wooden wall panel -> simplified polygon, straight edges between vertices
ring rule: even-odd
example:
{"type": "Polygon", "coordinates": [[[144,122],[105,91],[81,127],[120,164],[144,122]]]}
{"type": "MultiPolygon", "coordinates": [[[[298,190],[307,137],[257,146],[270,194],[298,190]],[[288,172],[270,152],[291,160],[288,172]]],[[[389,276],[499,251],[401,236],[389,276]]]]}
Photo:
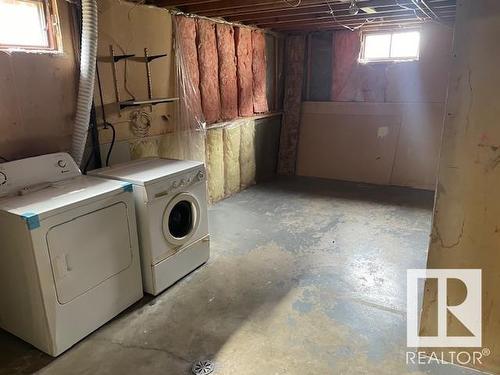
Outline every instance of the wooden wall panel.
{"type": "Polygon", "coordinates": [[[404,186],[431,190],[435,188],[437,166],[442,128],[442,103],[351,103],[329,102],[305,102],[303,105],[297,167],[298,175],[390,185],[404,186]]]}
{"type": "Polygon", "coordinates": [[[392,105],[386,105],[366,104],[364,108],[354,103],[320,103],[306,102],[303,106],[300,141],[298,154],[297,175],[388,185],[391,179],[392,167],[396,152],[401,119],[392,105]]]}
{"type": "Polygon", "coordinates": [[[63,53],[59,54],[41,54],[17,52],[10,53],[0,52],[0,156],[11,160],[53,152],[67,151],[70,147],[76,103],[77,81],[78,68],[75,59],[70,19],[70,5],[64,1],[58,1],[58,5],[62,35],[63,53]]]}
{"type": "MultiPolygon", "coordinates": [[[[114,47],[115,54],[134,54],[135,58],[119,61],[116,65],[116,81],[121,100],[135,99],[144,100],[148,98],[147,80],[143,58],[145,46],[151,55],[167,54],[167,56],[153,61],[150,66],[153,98],[175,97],[175,84],[173,44],[173,25],[174,17],[166,10],[131,3],[118,0],[99,0],[99,12],[98,65],[106,114],[106,120],[115,126],[117,145],[113,152],[110,161],[115,162],[127,161],[127,156],[138,156],[137,152],[128,155],[125,151],[127,144],[135,144],[136,140],[144,138],[144,135],[154,137],[172,131],[175,121],[168,121],[176,116],[176,103],[157,104],[151,108],[142,108],[150,119],[150,127],[145,134],[135,131],[130,120],[138,115],[139,107],[131,107],[120,111],[116,101],[113,70],[110,61],[110,45],[114,47]]],[[[186,85],[199,89],[196,45],[194,41],[195,27],[193,20],[186,19],[185,27],[176,32],[184,33],[187,53],[181,57],[187,61],[194,57],[194,63],[187,64],[188,67],[195,67],[191,75],[197,81],[186,85]]],[[[106,151],[111,143],[112,129],[100,127],[99,132],[100,141],[106,151]]],[[[102,123],[102,111],[99,92],[96,84],[94,95],[98,122],[102,123]]],[[[199,106],[199,95],[190,95],[182,104],[198,98],[198,113],[202,112],[199,106]]],[[[195,104],[191,101],[188,106],[193,110],[195,104]]],[[[174,18],[179,22],[184,23],[182,18],[174,18]]],[[[100,156],[105,157],[104,151],[100,156]]]]}
{"type": "Polygon", "coordinates": [[[402,119],[398,146],[391,179],[391,185],[406,186],[431,190],[435,190],[439,156],[443,126],[444,106],[442,103],[407,103],[401,106],[402,112],[402,119]]]}

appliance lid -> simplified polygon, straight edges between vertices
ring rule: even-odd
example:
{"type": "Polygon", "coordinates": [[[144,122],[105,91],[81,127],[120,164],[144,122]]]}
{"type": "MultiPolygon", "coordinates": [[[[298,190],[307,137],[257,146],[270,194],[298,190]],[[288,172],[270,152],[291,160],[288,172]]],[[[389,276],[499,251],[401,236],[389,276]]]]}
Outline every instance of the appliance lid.
{"type": "Polygon", "coordinates": [[[119,164],[111,167],[103,168],[89,172],[89,174],[103,177],[107,177],[129,182],[138,185],[145,185],[157,182],[162,179],[169,178],[195,170],[204,168],[203,162],[186,160],[179,160],[156,158],[145,158],[119,164]]]}
{"type": "Polygon", "coordinates": [[[30,217],[37,217],[37,219],[53,215],[71,208],[103,199],[107,197],[119,194],[125,191],[132,191],[132,184],[119,181],[81,175],[68,180],[51,183],[38,190],[29,192],[24,195],[10,196],[0,199],[0,209],[9,213],[20,216],[26,219],[30,217]]]}

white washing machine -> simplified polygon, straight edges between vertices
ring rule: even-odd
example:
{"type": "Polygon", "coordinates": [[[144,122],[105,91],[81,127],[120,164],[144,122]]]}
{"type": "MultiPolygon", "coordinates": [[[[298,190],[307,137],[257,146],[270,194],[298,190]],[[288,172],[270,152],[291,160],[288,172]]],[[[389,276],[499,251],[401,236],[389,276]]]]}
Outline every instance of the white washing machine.
{"type": "Polygon", "coordinates": [[[57,356],[141,298],[143,294],[142,289],[138,243],[132,186],[128,183],[83,176],[72,158],[67,153],[58,153],[0,164],[0,326],[50,355],[57,356]]]}
{"type": "Polygon", "coordinates": [[[155,296],[207,261],[209,257],[210,248],[208,228],[207,207],[206,176],[204,164],[196,161],[186,161],[155,158],[145,158],[90,172],[91,174],[107,178],[112,178],[133,184],[139,230],[139,238],[141,253],[144,290],[155,296]]]}

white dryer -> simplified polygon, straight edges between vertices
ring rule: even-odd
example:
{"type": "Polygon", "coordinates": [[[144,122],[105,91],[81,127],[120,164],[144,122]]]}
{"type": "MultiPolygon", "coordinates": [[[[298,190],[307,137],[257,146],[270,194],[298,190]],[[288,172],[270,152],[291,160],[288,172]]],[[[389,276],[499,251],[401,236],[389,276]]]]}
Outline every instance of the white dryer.
{"type": "Polygon", "coordinates": [[[141,254],[144,290],[155,296],[207,261],[209,257],[210,248],[208,228],[207,207],[206,176],[204,164],[196,161],[186,161],[155,158],[145,158],[90,172],[95,175],[107,178],[112,178],[133,184],[134,188],[141,254]]]}
{"type": "Polygon", "coordinates": [[[131,184],[116,181],[82,176],[73,159],[65,152],[0,164],[0,326],[52,356],[57,356],[141,298],[143,296],[134,203],[131,184]]]}

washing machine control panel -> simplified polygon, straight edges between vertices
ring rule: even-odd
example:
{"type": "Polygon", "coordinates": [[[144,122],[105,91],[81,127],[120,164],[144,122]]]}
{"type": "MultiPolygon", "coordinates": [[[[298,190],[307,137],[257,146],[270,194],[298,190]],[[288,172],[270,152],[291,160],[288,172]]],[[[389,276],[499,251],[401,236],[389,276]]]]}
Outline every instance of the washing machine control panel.
{"type": "Polygon", "coordinates": [[[182,191],[197,183],[204,182],[206,181],[206,173],[204,168],[203,168],[174,178],[168,181],[163,185],[167,188],[162,189],[154,194],[155,198],[159,198],[165,196],[182,191]]]}
{"type": "Polygon", "coordinates": [[[65,153],[56,153],[54,154],[44,155],[0,164],[0,196],[22,193],[28,193],[37,190],[42,186],[68,179],[81,175],[79,168],[69,154],[65,153]]]}

